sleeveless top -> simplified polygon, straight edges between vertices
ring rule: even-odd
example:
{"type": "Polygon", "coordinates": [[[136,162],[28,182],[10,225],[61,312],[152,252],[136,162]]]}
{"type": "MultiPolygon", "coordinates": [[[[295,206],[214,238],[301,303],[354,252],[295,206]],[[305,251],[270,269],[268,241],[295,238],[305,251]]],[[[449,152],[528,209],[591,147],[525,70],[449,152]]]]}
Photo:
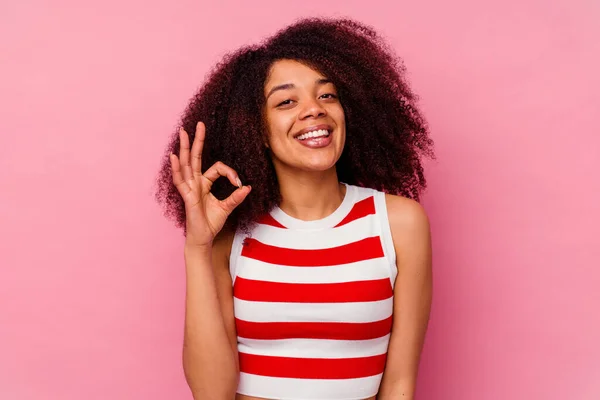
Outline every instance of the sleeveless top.
{"type": "Polygon", "coordinates": [[[384,192],[346,184],[346,194],[340,206],[330,215],[317,221],[302,221],[289,216],[277,207],[254,226],[248,237],[239,231],[235,234],[230,257],[230,268],[233,284],[235,322],[237,333],[240,371],[237,393],[269,399],[310,400],[337,400],[364,399],[377,394],[384,370],[392,322],[394,282],[397,274],[394,249],[388,220],[384,192]]]}

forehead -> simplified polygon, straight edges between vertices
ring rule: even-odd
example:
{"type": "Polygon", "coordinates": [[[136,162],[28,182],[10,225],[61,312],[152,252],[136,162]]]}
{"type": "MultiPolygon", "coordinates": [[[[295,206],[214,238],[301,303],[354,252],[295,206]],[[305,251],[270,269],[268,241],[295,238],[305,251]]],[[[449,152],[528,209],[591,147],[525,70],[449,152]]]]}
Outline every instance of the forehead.
{"type": "Polygon", "coordinates": [[[293,60],[278,60],[271,65],[268,77],[265,83],[265,89],[269,90],[270,87],[282,84],[290,83],[298,85],[309,82],[313,83],[318,80],[326,78],[322,73],[300,62],[293,60]]]}

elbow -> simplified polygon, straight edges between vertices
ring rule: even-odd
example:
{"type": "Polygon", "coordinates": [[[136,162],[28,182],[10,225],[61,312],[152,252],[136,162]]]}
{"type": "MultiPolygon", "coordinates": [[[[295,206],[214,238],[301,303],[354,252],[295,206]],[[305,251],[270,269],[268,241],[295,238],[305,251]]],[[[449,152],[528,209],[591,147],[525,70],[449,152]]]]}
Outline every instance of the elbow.
{"type": "Polygon", "coordinates": [[[203,365],[191,361],[184,352],[183,359],[183,368],[185,378],[194,400],[233,400],[235,397],[239,380],[239,374],[237,368],[222,368],[218,366],[202,363],[203,365]]]}
{"type": "Polygon", "coordinates": [[[194,400],[235,400],[237,385],[233,384],[230,382],[206,382],[202,383],[196,382],[192,382],[186,378],[189,387],[194,400]]]}

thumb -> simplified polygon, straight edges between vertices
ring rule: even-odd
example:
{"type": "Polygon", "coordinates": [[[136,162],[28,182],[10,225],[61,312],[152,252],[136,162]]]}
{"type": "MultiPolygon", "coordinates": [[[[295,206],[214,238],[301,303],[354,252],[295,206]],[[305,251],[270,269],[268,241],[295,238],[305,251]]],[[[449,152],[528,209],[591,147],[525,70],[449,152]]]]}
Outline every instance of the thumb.
{"type": "Polygon", "coordinates": [[[241,204],[251,191],[251,186],[242,186],[234,191],[230,196],[225,199],[221,201],[221,205],[228,215],[240,204],[241,204]]]}

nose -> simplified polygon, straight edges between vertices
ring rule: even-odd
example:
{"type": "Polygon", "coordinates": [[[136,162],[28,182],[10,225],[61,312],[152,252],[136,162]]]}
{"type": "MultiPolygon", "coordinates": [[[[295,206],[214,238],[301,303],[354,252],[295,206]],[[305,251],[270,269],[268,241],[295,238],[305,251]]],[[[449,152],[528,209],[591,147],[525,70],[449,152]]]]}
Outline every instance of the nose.
{"type": "Polygon", "coordinates": [[[309,99],[311,100],[306,100],[303,108],[300,114],[300,119],[315,118],[323,117],[327,115],[325,108],[315,99],[309,99]]]}

